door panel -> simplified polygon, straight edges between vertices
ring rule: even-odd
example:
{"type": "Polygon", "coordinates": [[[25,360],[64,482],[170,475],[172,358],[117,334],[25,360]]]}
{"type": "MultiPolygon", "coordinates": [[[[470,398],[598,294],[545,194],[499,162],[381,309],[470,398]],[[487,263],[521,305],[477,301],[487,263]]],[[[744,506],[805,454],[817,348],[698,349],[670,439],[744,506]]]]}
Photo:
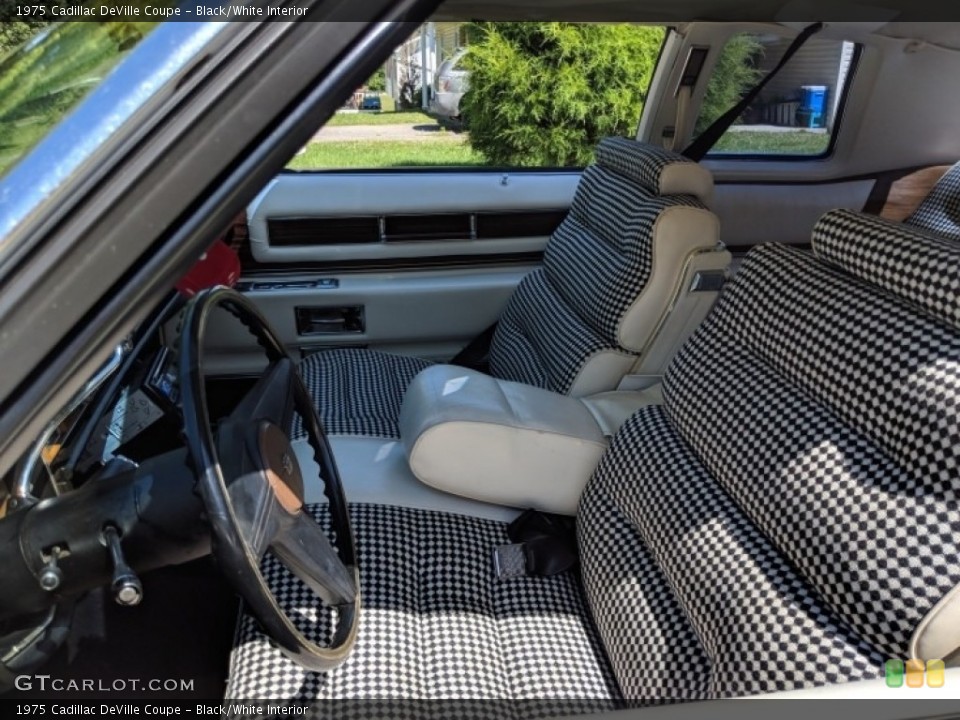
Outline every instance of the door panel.
{"type": "MultiPolygon", "coordinates": [[[[540,264],[547,239],[566,213],[579,180],[579,172],[420,172],[283,174],[270,183],[248,208],[249,245],[241,249],[244,270],[239,288],[254,299],[295,357],[330,347],[359,347],[414,355],[439,361],[448,360],[498,318],[520,280],[540,264]]],[[[245,374],[258,370],[261,355],[243,329],[226,319],[211,331],[208,348],[212,373],[245,374]]]]}
{"type": "Polygon", "coordinates": [[[272,182],[248,209],[252,258],[261,263],[339,262],[344,261],[503,255],[542,251],[550,233],[569,206],[579,180],[579,172],[535,173],[488,172],[442,173],[425,171],[392,173],[283,174],[272,182]],[[313,235],[301,233],[301,242],[291,245],[286,233],[282,243],[271,242],[271,223],[276,231],[280,222],[295,220],[327,221],[327,229],[315,222],[313,235]],[[516,233],[509,233],[511,215],[515,218],[516,233]],[[339,236],[335,221],[340,220],[339,236]]]}
{"type": "MultiPolygon", "coordinates": [[[[296,357],[330,347],[361,347],[446,361],[497,319],[523,276],[539,265],[548,236],[560,221],[573,198],[579,172],[416,172],[284,174],[274,180],[248,209],[250,241],[244,250],[244,272],[241,286],[260,307],[296,357]]],[[[718,181],[713,208],[720,218],[722,239],[735,253],[764,242],[808,245],[812,228],[821,214],[838,206],[879,213],[897,181],[916,169],[829,180],[792,178],[718,181]]],[[[243,374],[257,370],[260,354],[243,331],[226,322],[210,336],[213,372],[243,374]]]]}
{"type": "MultiPolygon", "coordinates": [[[[439,361],[448,359],[474,337],[495,322],[520,279],[532,268],[517,267],[500,269],[346,275],[323,280],[338,280],[336,286],[316,288],[298,288],[248,289],[247,294],[258,306],[296,359],[324,347],[365,347],[383,351],[404,353],[439,361]],[[325,327],[335,325],[339,308],[359,309],[359,324],[348,328],[325,327]],[[302,318],[312,310],[320,321],[310,326],[302,318]],[[301,319],[298,327],[298,309],[301,319]]],[[[237,322],[225,317],[208,334],[208,350],[213,374],[245,374],[254,372],[262,365],[262,351],[253,344],[249,335],[237,322]]],[[[263,282],[264,284],[288,282],[294,285],[317,279],[305,277],[263,282]]]]}
{"type": "Polygon", "coordinates": [[[766,242],[805,245],[809,244],[812,228],[820,216],[829,210],[842,207],[859,210],[865,207],[876,181],[871,178],[844,182],[789,184],[754,184],[750,183],[718,184],[715,189],[715,211],[720,218],[721,240],[731,248],[740,249],[766,242]]]}

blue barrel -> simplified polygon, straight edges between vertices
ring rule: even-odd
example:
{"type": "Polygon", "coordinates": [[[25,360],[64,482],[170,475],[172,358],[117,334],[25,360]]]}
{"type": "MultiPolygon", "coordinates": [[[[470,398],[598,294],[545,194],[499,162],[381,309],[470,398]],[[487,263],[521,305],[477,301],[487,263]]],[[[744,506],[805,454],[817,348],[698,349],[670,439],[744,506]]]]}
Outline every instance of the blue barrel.
{"type": "Polygon", "coordinates": [[[806,85],[801,87],[800,106],[798,110],[798,119],[801,125],[808,127],[824,127],[826,119],[825,109],[826,105],[827,87],[822,85],[806,85]]]}

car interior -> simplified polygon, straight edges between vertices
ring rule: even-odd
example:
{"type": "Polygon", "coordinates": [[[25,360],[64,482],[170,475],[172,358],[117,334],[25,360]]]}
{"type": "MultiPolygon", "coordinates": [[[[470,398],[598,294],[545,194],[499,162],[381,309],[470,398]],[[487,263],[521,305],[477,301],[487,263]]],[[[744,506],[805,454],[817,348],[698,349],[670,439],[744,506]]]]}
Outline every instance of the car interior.
{"type": "MultiPolygon", "coordinates": [[[[425,167],[283,170],[233,210],[236,217],[93,374],[3,475],[0,521],[0,687],[7,697],[96,697],[98,689],[78,681],[65,689],[17,685],[18,676],[193,678],[168,697],[309,703],[354,699],[340,711],[363,718],[392,706],[403,716],[527,718],[622,712],[656,716],[658,704],[686,703],[712,713],[710,701],[757,696],[800,698],[960,697],[960,184],[960,95],[945,91],[960,71],[960,25],[955,23],[675,20],[673,14],[711,18],[703,3],[680,3],[656,24],[627,2],[596,4],[446,0],[427,21],[446,24],[495,15],[503,21],[632,22],[666,27],[634,134],[600,139],[586,167],[425,167]],[[726,47],[746,35],[774,50],[734,106],[708,122],[699,117],[726,47]],[[809,144],[778,152],[763,145],[789,136],[809,144]],[[919,667],[922,689],[900,687],[919,667]]],[[[162,697],[163,691],[127,686],[113,696],[162,697]]]]}

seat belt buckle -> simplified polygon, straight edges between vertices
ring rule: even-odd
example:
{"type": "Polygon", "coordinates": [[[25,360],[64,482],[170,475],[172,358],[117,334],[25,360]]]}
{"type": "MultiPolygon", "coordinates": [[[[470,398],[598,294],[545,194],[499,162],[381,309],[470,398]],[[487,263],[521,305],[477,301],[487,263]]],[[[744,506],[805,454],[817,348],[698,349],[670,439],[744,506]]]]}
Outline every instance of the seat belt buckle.
{"type": "Polygon", "coordinates": [[[525,543],[514,543],[496,546],[493,551],[493,564],[495,577],[499,580],[505,580],[517,577],[524,577],[528,575],[527,562],[525,550],[525,543]]]}

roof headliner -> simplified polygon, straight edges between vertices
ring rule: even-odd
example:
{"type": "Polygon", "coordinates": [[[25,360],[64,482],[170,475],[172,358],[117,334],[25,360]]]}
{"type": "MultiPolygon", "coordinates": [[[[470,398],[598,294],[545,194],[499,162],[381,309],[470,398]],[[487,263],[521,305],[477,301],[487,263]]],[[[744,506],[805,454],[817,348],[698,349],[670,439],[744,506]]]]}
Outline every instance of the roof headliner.
{"type": "Polygon", "coordinates": [[[433,17],[438,20],[465,20],[469,19],[527,21],[544,20],[610,22],[641,22],[673,25],[693,21],[733,21],[778,22],[790,25],[821,20],[834,25],[842,25],[842,32],[849,36],[871,34],[922,41],[960,50],[960,25],[948,21],[960,20],[960,6],[935,0],[867,0],[863,3],[844,0],[445,0],[433,17]],[[934,22],[929,18],[942,18],[934,22]]]}

